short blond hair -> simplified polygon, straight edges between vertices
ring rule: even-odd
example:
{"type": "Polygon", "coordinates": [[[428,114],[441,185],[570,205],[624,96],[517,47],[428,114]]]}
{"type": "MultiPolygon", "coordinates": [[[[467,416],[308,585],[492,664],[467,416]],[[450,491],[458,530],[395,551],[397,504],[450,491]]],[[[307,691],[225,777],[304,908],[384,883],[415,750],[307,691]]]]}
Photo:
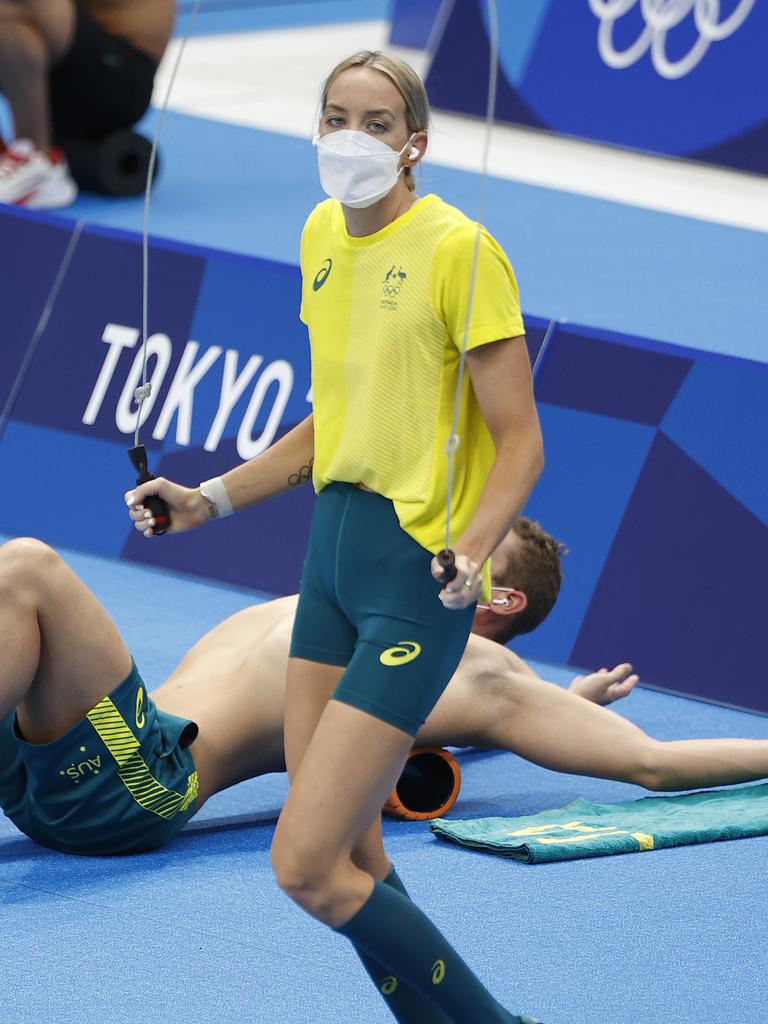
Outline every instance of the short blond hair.
{"type": "MultiPolygon", "coordinates": [[[[337,77],[344,71],[354,67],[369,67],[386,75],[393,83],[404,100],[405,106],[407,128],[411,134],[427,130],[430,116],[428,97],[421,79],[412,67],[404,61],[392,55],[379,51],[359,51],[343,60],[333,68],[323,84],[321,99],[321,112],[325,110],[329,89],[337,77]]],[[[408,190],[414,191],[416,183],[411,167],[404,167],[404,177],[408,190]]]]}

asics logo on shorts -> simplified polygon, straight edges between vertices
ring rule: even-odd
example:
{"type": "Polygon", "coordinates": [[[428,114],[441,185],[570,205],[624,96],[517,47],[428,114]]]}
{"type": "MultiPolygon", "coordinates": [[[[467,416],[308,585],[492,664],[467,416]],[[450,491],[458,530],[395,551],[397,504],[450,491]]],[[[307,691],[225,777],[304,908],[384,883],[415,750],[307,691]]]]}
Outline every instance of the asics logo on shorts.
{"type": "Polygon", "coordinates": [[[380,987],[380,992],[386,996],[393,994],[398,986],[398,981],[396,977],[392,976],[388,976],[383,981],[380,987]]]}
{"type": "Polygon", "coordinates": [[[441,984],[445,977],[446,970],[444,961],[440,959],[433,964],[432,973],[432,981],[433,985],[437,985],[441,984]]]}
{"type": "Polygon", "coordinates": [[[324,262],[314,278],[312,285],[313,291],[318,291],[323,285],[327,279],[332,268],[332,258],[327,258],[324,262]]]}
{"type": "Polygon", "coordinates": [[[380,662],[385,666],[394,667],[405,664],[414,660],[421,654],[421,647],[418,643],[409,641],[399,641],[398,645],[385,649],[381,654],[379,658],[380,662]]]}
{"type": "Polygon", "coordinates": [[[139,687],[136,696],[136,706],[135,717],[136,725],[139,730],[142,729],[146,721],[143,707],[144,703],[144,692],[143,687],[139,687]]]}

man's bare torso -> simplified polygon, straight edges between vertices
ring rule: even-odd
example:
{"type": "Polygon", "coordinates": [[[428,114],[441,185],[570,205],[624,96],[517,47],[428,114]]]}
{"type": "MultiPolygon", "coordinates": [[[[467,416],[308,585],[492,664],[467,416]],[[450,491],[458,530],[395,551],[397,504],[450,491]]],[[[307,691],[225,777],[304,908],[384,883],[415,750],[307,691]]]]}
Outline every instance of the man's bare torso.
{"type": "MultiPolygon", "coordinates": [[[[293,620],[298,598],[294,595],[246,608],[219,624],[196,644],[152,696],[161,709],[198,722],[201,734],[193,750],[201,780],[201,803],[214,792],[255,775],[284,770],[282,725],[283,721],[285,678],[293,620]]],[[[466,651],[449,685],[456,692],[487,675],[491,676],[534,675],[513,652],[479,636],[470,636],[466,651]]],[[[459,733],[442,741],[461,745],[474,740],[459,733]]],[[[431,742],[430,721],[418,741],[431,742]]],[[[440,722],[440,736],[445,736],[445,726],[440,722]]]]}

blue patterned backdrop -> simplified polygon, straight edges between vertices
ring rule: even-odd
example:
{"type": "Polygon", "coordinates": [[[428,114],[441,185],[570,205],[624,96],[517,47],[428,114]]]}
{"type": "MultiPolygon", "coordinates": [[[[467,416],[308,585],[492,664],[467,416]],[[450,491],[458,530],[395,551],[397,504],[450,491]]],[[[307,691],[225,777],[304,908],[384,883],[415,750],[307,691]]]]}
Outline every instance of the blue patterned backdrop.
{"type": "MultiPolygon", "coordinates": [[[[547,624],[514,645],[524,654],[589,668],[631,659],[647,682],[705,698],[768,712],[762,668],[768,659],[762,575],[768,565],[768,366],[570,324],[560,324],[536,381],[548,465],[525,510],[568,545],[563,593],[547,624]]],[[[283,594],[297,590],[313,497],[307,487],[187,535],[148,543],[131,529],[121,497],[133,481],[126,451],[133,442],[132,393],[140,367],[140,246],[137,237],[99,228],[84,229],[33,358],[28,350],[74,228],[59,218],[9,211],[0,212],[0,231],[16,257],[0,284],[4,322],[0,361],[0,466],[5,485],[0,503],[0,533],[35,535],[51,543],[283,594]]],[[[155,472],[191,484],[219,473],[274,441],[308,413],[309,365],[305,330],[298,320],[299,271],[292,265],[156,241],[150,253],[150,376],[155,383],[151,408],[141,431],[155,472]]],[[[527,316],[528,345],[535,356],[547,325],[527,316]]]]}
{"type": "MultiPolygon", "coordinates": [[[[616,0],[529,0],[499,3],[500,75],[496,111],[497,119],[629,147],[768,173],[768,64],[764,59],[768,28],[768,3],[758,0],[616,0]]],[[[434,24],[432,62],[425,82],[435,107],[481,116],[485,114],[489,48],[487,0],[444,0],[434,24]]],[[[397,10],[393,38],[403,34],[412,15],[405,6],[397,10]]]]}

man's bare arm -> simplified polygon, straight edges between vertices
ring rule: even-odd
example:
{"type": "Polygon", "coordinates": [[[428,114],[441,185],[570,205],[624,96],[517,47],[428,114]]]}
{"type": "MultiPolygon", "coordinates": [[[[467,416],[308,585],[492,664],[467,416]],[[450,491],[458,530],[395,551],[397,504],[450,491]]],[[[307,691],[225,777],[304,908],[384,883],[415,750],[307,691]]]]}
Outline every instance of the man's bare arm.
{"type": "MultiPolygon", "coordinates": [[[[589,701],[604,706],[628,695],[639,681],[639,676],[635,674],[631,663],[622,663],[609,670],[603,667],[595,672],[575,676],[568,687],[571,692],[589,701]]],[[[540,679],[536,672],[510,648],[504,648],[507,655],[506,659],[508,670],[533,679],[540,679]]]]}

